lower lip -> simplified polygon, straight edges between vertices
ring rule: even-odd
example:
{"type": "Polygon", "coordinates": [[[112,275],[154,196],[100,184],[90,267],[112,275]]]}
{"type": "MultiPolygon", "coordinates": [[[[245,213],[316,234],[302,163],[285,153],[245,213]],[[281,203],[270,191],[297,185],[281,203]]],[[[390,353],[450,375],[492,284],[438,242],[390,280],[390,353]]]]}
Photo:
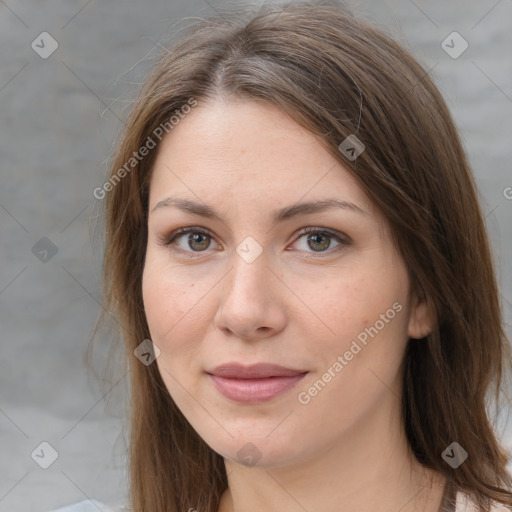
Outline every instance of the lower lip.
{"type": "Polygon", "coordinates": [[[257,379],[239,379],[222,377],[210,374],[211,378],[220,392],[229,399],[239,402],[250,403],[264,402],[272,399],[290,389],[306,375],[305,373],[294,376],[261,378],[257,379]]]}

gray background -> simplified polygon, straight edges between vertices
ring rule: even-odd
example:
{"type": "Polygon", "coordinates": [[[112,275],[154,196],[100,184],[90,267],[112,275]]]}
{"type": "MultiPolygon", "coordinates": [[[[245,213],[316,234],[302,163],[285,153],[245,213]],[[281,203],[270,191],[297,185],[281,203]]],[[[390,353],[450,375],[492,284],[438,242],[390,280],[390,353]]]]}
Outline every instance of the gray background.
{"type": "MultiPolygon", "coordinates": [[[[114,386],[100,386],[85,364],[84,357],[90,334],[101,306],[100,285],[101,244],[94,232],[100,206],[91,192],[104,182],[109,157],[135,93],[160,43],[178,33],[176,23],[186,17],[206,17],[225,4],[212,0],[144,1],[23,1],[0,1],[0,99],[1,117],[0,156],[0,319],[1,333],[0,380],[0,511],[45,511],[92,497],[107,503],[121,502],[126,488],[124,411],[125,380],[114,386]],[[49,442],[60,455],[51,468],[41,469],[30,456],[43,440],[49,442]],[[49,32],[60,46],[49,58],[43,60],[30,45],[43,31],[49,32]],[[49,239],[58,251],[45,263],[31,250],[43,236],[49,239]]],[[[503,191],[512,186],[511,160],[512,106],[512,1],[440,0],[425,2],[405,0],[347,2],[351,7],[387,30],[406,45],[431,73],[444,95],[460,128],[480,189],[496,259],[506,319],[510,326],[512,291],[512,202],[503,191]],[[470,46],[457,60],[450,57],[440,44],[453,31],[458,31],[470,46]]],[[[102,367],[111,337],[103,332],[95,346],[95,366],[102,367]]],[[[507,446],[512,447],[512,435],[503,422],[499,430],[507,446]]]]}

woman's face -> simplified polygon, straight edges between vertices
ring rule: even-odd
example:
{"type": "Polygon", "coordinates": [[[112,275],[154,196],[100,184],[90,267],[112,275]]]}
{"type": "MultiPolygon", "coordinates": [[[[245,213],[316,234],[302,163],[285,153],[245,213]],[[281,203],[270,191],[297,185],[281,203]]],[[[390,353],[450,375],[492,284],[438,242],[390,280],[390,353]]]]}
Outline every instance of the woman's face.
{"type": "Polygon", "coordinates": [[[219,102],[197,105],[162,141],[154,168],[150,190],[147,251],[143,277],[143,299],[152,341],[161,351],[156,363],[170,395],[195,430],[220,455],[247,465],[280,466],[303,462],[357,436],[369,436],[399,422],[400,367],[408,337],[420,337],[427,327],[425,307],[410,294],[407,269],[392,243],[386,223],[348,171],[322,147],[317,138],[274,107],[250,101],[219,102]],[[294,370],[286,376],[278,368],[257,374],[235,374],[229,369],[222,377],[216,367],[234,363],[244,366],[266,363],[294,370]],[[192,228],[189,233],[174,233],[180,228],[192,228]],[[304,233],[306,227],[317,232],[304,233]]]}

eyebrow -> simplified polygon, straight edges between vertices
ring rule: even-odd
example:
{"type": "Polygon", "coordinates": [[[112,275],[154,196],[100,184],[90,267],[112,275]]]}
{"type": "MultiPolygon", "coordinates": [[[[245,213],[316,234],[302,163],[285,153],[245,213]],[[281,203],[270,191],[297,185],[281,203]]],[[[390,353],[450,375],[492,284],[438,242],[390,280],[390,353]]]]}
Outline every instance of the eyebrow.
{"type": "MultiPolygon", "coordinates": [[[[339,208],[368,216],[368,213],[360,207],[351,202],[332,198],[322,200],[309,202],[305,202],[278,209],[272,211],[272,221],[274,225],[300,215],[303,215],[322,212],[330,209],[339,208]]],[[[220,215],[211,207],[205,204],[182,198],[169,197],[158,202],[151,212],[153,212],[161,208],[174,206],[182,211],[207,218],[216,219],[222,222],[220,215]]]]}

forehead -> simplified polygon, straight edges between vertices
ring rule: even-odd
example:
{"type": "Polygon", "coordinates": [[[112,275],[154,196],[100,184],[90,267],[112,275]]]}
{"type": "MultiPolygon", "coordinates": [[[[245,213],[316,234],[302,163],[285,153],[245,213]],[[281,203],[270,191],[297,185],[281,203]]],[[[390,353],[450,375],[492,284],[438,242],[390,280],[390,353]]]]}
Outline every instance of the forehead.
{"type": "Polygon", "coordinates": [[[271,105],[258,102],[238,101],[200,103],[169,132],[160,145],[153,170],[150,191],[150,210],[167,195],[178,195],[220,204],[228,198],[237,198],[239,206],[257,201],[263,209],[269,204],[277,205],[309,200],[337,197],[341,200],[350,200],[368,211],[372,209],[371,203],[351,173],[323,147],[318,137],[299,125],[284,112],[271,105]]]}

